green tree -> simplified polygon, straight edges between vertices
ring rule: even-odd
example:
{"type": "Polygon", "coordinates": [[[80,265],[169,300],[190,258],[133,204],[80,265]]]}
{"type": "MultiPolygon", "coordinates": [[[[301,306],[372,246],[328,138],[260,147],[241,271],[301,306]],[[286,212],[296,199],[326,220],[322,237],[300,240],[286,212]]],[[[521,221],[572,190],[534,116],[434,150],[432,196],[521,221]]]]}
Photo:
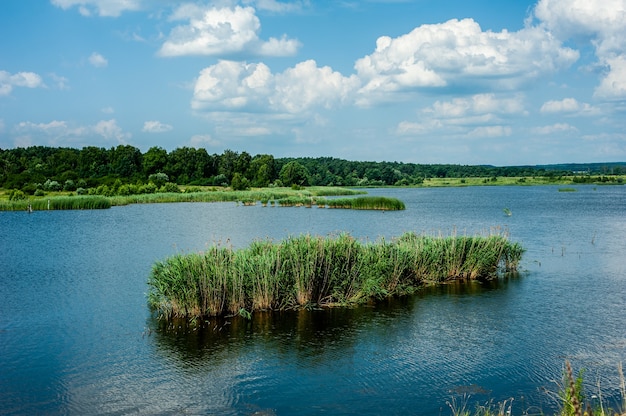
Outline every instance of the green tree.
{"type": "Polygon", "coordinates": [[[274,157],[270,155],[256,155],[250,163],[249,172],[252,181],[252,185],[258,187],[267,187],[275,178],[275,174],[276,170],[274,157]]]}
{"type": "Polygon", "coordinates": [[[165,183],[169,181],[169,178],[167,174],[160,172],[149,175],[148,180],[152,183],[158,188],[162,187],[165,183]]]}
{"type": "Polygon", "coordinates": [[[237,191],[249,189],[250,187],[248,179],[242,174],[238,172],[236,172],[233,176],[233,178],[231,182],[231,186],[233,190],[237,191]]]}
{"type": "Polygon", "coordinates": [[[309,173],[303,165],[296,161],[291,161],[282,167],[279,176],[284,185],[289,186],[295,185],[302,186],[308,185],[308,181],[309,173]]]}
{"type": "Polygon", "coordinates": [[[168,160],[168,156],[166,150],[160,147],[154,146],[149,149],[143,156],[143,170],[146,176],[159,172],[163,172],[168,160]]]}

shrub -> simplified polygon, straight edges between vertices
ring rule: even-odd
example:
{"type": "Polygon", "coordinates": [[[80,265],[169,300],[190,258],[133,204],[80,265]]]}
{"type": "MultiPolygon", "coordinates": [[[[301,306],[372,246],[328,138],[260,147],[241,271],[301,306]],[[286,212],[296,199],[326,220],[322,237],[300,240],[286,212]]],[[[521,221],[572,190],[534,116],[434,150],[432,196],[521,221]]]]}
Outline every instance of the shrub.
{"type": "Polygon", "coordinates": [[[162,193],[180,193],[181,191],[177,184],[171,182],[167,182],[162,186],[160,187],[159,192],[162,193]]]}
{"type": "Polygon", "coordinates": [[[167,174],[160,172],[152,174],[148,177],[149,182],[153,183],[157,188],[159,188],[166,184],[169,180],[169,178],[167,174]]]}

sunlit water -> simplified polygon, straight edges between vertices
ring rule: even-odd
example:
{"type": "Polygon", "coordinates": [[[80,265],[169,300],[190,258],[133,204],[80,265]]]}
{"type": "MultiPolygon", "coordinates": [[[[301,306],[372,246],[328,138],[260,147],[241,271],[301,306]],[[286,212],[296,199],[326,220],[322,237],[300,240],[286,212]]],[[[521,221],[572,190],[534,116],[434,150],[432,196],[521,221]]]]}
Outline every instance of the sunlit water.
{"type": "Polygon", "coordinates": [[[554,397],[566,358],[577,368],[586,368],[587,389],[592,394],[600,383],[605,399],[615,406],[618,383],[617,364],[626,357],[626,187],[577,187],[578,192],[558,192],[557,186],[432,189],[373,189],[370,194],[399,197],[408,207],[402,212],[374,212],[311,208],[245,207],[230,203],[198,203],[134,205],[99,211],[0,212],[0,414],[403,414],[426,415],[451,413],[448,403],[468,395],[470,406],[513,399],[513,414],[549,412],[555,408],[554,397]],[[486,233],[497,227],[526,248],[520,274],[488,284],[456,284],[427,289],[416,296],[353,309],[255,314],[251,322],[235,318],[208,321],[202,328],[158,323],[146,306],[146,281],[153,263],[177,252],[199,251],[216,242],[242,247],[259,238],[279,239],[303,233],[326,235],[346,231],[361,239],[393,238],[406,231],[467,234],[486,233]],[[507,206],[514,215],[503,215],[507,206]]]}

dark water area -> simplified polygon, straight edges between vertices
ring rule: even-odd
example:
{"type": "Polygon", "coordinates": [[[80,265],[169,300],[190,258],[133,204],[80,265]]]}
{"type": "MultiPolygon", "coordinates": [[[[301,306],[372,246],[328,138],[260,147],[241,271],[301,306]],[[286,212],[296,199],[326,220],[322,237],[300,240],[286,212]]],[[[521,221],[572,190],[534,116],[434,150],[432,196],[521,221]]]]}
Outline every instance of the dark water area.
{"type": "Polygon", "coordinates": [[[617,365],[626,359],[626,187],[578,186],[576,192],[559,192],[557,186],[424,189],[371,189],[369,194],[399,197],[408,208],[399,212],[357,211],[312,208],[246,207],[230,203],[193,203],[134,205],[99,211],[0,212],[0,414],[226,414],[235,415],[378,414],[451,415],[447,402],[469,395],[470,406],[513,399],[513,414],[552,413],[565,359],[570,360],[575,370],[583,368],[589,396],[601,386],[604,399],[614,408],[619,397],[617,365]],[[502,230],[527,249],[518,274],[487,283],[459,283],[426,288],[416,295],[360,307],[305,311],[255,313],[250,321],[235,317],[205,320],[198,325],[159,322],[146,305],[147,278],[154,262],[176,253],[203,250],[217,242],[243,248],[256,239],[279,239],[303,233],[327,235],[346,231],[363,240],[394,237],[406,232],[474,234],[502,230]],[[509,208],[513,215],[506,217],[502,208],[509,208]]]}

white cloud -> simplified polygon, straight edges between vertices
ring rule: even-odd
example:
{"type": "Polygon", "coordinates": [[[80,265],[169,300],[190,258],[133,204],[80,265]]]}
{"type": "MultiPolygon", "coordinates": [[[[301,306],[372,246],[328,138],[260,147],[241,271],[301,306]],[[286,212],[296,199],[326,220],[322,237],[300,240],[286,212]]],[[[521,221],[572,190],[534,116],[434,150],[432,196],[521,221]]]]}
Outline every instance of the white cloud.
{"type": "Polygon", "coordinates": [[[69,85],[69,80],[65,77],[58,75],[54,73],[52,73],[48,76],[53,80],[55,86],[60,90],[65,90],[69,88],[68,83],[69,85]]]}
{"type": "Polygon", "coordinates": [[[76,146],[77,143],[84,143],[88,142],[93,144],[93,138],[103,138],[106,142],[115,141],[125,144],[126,140],[130,139],[131,134],[123,131],[117,124],[115,119],[98,121],[95,125],[88,125],[84,126],[71,124],[65,121],[54,120],[47,123],[35,123],[28,121],[19,123],[13,127],[12,133],[17,139],[16,143],[22,143],[37,144],[55,146],[76,146]]]}
{"type": "Polygon", "coordinates": [[[145,121],[144,124],[142,131],[152,133],[161,133],[170,131],[174,128],[171,125],[162,123],[159,121],[145,121]]]}
{"type": "Polygon", "coordinates": [[[604,99],[613,100],[613,99],[620,100],[626,99],[626,54],[623,55],[606,59],[606,64],[608,68],[608,72],[603,77],[600,84],[596,89],[594,95],[595,97],[604,99]]]}
{"type": "Polygon", "coordinates": [[[14,87],[36,88],[45,86],[41,78],[38,74],[31,72],[19,72],[14,74],[8,73],[10,72],[0,70],[0,96],[6,96],[10,94],[14,87]]]}
{"type": "Polygon", "coordinates": [[[92,127],[92,131],[107,140],[115,140],[119,142],[124,144],[132,135],[129,133],[123,131],[121,127],[118,126],[115,118],[110,120],[104,120],[100,121],[92,127]]]}
{"type": "Polygon", "coordinates": [[[222,111],[244,111],[297,114],[320,108],[328,109],[348,100],[358,86],[358,81],[355,76],[347,78],[328,67],[318,67],[313,59],[298,64],[274,75],[264,63],[250,64],[244,62],[222,61],[201,71],[195,85],[192,107],[197,110],[222,111]]]}
{"type": "Polygon", "coordinates": [[[274,108],[292,113],[299,113],[315,107],[323,107],[327,109],[334,107],[337,103],[346,102],[350,96],[359,84],[357,79],[353,76],[348,78],[326,66],[319,68],[314,60],[308,60],[286,70],[282,73],[276,75],[276,86],[270,102],[274,108]]]}
{"type": "Polygon", "coordinates": [[[105,107],[101,109],[101,112],[105,114],[111,114],[115,113],[115,112],[114,108],[109,106],[110,107],[105,107]]]}
{"type": "Polygon", "coordinates": [[[597,46],[604,50],[610,49],[612,45],[621,44],[620,49],[624,46],[624,36],[618,36],[619,40],[613,37],[623,33],[626,23],[626,0],[604,0],[600,1],[578,0],[539,0],[533,13],[548,29],[561,38],[575,38],[581,36],[595,36],[602,44],[597,46]]]}
{"type": "Polygon", "coordinates": [[[526,114],[522,95],[517,95],[513,97],[499,98],[494,93],[477,94],[470,97],[456,98],[451,101],[436,101],[433,106],[422,111],[435,117],[442,118],[456,118],[468,115],[485,114],[526,114]]]}
{"type": "Polygon", "coordinates": [[[284,13],[297,11],[303,8],[305,4],[301,1],[290,2],[288,3],[281,2],[274,0],[249,0],[245,3],[251,3],[255,4],[256,8],[260,10],[266,10],[277,13],[284,13]]]}
{"type": "Polygon", "coordinates": [[[284,36],[280,39],[271,38],[267,41],[261,40],[258,35],[260,31],[260,22],[252,7],[204,7],[193,4],[186,4],[177,8],[170,19],[174,21],[185,20],[188,24],[176,26],[171,32],[159,51],[159,55],[169,57],[174,56],[197,55],[219,55],[239,53],[244,52],[256,55],[269,56],[282,56],[295,55],[300,45],[299,41],[284,36]]]}
{"type": "Polygon", "coordinates": [[[483,31],[473,19],[458,20],[454,19],[441,24],[423,25],[404,35],[394,38],[385,36],[378,38],[375,52],[358,60],[354,66],[365,85],[360,92],[364,94],[380,93],[426,87],[433,88],[475,85],[484,87],[490,90],[515,88],[527,81],[569,66],[579,58],[578,52],[564,46],[548,32],[539,27],[526,27],[516,32],[501,32],[483,31]]]}
{"type": "Polygon", "coordinates": [[[196,148],[212,147],[216,147],[221,146],[221,142],[212,138],[210,135],[207,134],[203,135],[196,135],[192,136],[189,142],[190,146],[196,148]]]}
{"type": "Polygon", "coordinates": [[[534,10],[534,15],[541,21],[542,25],[564,40],[573,39],[583,42],[589,40],[593,46],[600,65],[604,66],[607,70],[595,92],[597,98],[613,100],[626,98],[626,36],[626,0],[605,0],[601,1],[575,0],[540,0],[534,10]]]}
{"type": "Polygon", "coordinates": [[[100,68],[105,67],[108,65],[108,61],[105,57],[100,54],[96,52],[94,52],[89,56],[88,60],[91,65],[97,68],[100,68]]]}
{"type": "Polygon", "coordinates": [[[80,14],[84,16],[90,16],[95,13],[103,17],[116,17],[125,11],[135,11],[140,9],[141,7],[142,0],[51,0],[52,4],[65,10],[77,6],[80,14]]]}
{"type": "Polygon", "coordinates": [[[457,98],[447,101],[438,101],[418,112],[416,121],[403,121],[397,124],[396,133],[401,136],[424,136],[435,133],[440,137],[469,138],[483,138],[504,137],[512,135],[513,129],[506,120],[529,114],[524,107],[524,98],[523,94],[507,95],[500,95],[489,93],[457,98]]]}
{"type": "Polygon", "coordinates": [[[536,127],[532,129],[532,132],[539,135],[549,135],[561,133],[572,132],[578,132],[577,128],[569,124],[565,123],[556,123],[556,124],[545,126],[536,127]]]}
{"type": "Polygon", "coordinates": [[[477,127],[469,132],[467,135],[468,137],[477,138],[489,138],[510,136],[512,133],[512,128],[509,126],[496,125],[492,126],[483,126],[477,127]]]}
{"type": "Polygon", "coordinates": [[[565,98],[562,100],[553,100],[545,102],[542,106],[540,110],[541,113],[561,113],[581,115],[592,115],[599,114],[599,109],[596,108],[587,103],[578,102],[575,98],[565,98]]]}

